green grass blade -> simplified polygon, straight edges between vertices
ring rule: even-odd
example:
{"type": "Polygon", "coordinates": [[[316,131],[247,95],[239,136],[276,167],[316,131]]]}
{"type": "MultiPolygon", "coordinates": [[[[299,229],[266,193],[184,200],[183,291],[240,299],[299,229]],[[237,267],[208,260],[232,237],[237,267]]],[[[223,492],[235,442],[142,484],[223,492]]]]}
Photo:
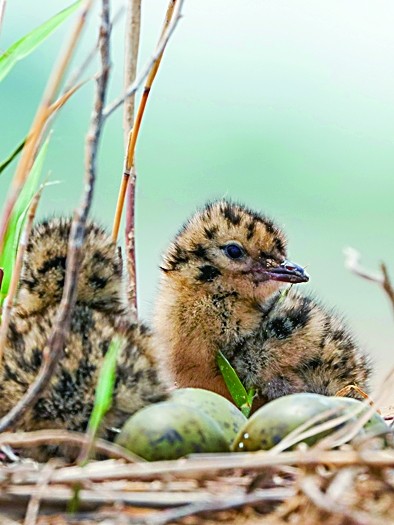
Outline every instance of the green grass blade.
{"type": "Polygon", "coordinates": [[[0,162],[0,175],[7,167],[17,156],[21,151],[25,145],[26,139],[24,139],[11,153],[1,164],[0,162]]]}
{"type": "Polygon", "coordinates": [[[0,293],[0,305],[2,305],[6,296],[7,296],[11,279],[20,237],[31,201],[37,189],[49,143],[49,137],[42,146],[36,158],[31,170],[28,178],[16,202],[11,214],[7,230],[5,236],[5,240],[3,250],[0,256],[0,268],[2,268],[4,273],[0,293]]]}
{"type": "Polygon", "coordinates": [[[217,363],[226,385],[237,407],[243,412],[246,417],[249,415],[255,393],[255,389],[246,390],[234,369],[220,350],[217,355],[217,363]]]}
{"type": "Polygon", "coordinates": [[[111,342],[108,350],[105,356],[96,387],[95,401],[91,416],[88,424],[89,432],[91,435],[95,436],[103,418],[110,408],[112,403],[112,398],[115,384],[117,359],[122,345],[122,339],[118,338],[114,338],[111,342]]]}
{"type": "Polygon", "coordinates": [[[27,56],[32,52],[58,27],[78,8],[82,0],[78,0],[24,36],[8,48],[0,57],[0,82],[4,79],[17,62],[27,56]]]}

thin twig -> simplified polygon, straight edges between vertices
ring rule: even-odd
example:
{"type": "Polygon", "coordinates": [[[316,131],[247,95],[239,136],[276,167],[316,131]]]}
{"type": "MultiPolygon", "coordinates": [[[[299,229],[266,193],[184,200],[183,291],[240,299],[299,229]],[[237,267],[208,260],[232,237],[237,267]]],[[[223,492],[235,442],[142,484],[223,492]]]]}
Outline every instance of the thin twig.
{"type": "MultiPolygon", "coordinates": [[[[84,75],[92,61],[96,55],[98,50],[98,38],[97,41],[88,53],[87,55],[78,68],[71,73],[70,78],[67,82],[65,87],[64,92],[71,90],[76,84],[80,83],[82,75],[84,75]]],[[[116,12],[112,19],[110,27],[111,29],[111,34],[113,29],[120,20],[123,14],[125,9],[122,4],[116,12]]]]}
{"type": "MultiPolygon", "coordinates": [[[[89,441],[89,437],[85,434],[58,429],[43,430],[28,432],[19,432],[13,433],[9,432],[5,432],[0,435],[0,446],[8,445],[17,448],[31,448],[48,445],[57,445],[62,444],[73,445],[77,447],[82,447],[89,441]]],[[[99,453],[114,459],[121,459],[131,463],[144,461],[142,459],[122,447],[116,445],[101,439],[96,439],[92,447],[99,453]]]]}
{"type": "Polygon", "coordinates": [[[349,247],[344,250],[345,258],[345,267],[355,274],[367,280],[378,283],[383,289],[387,295],[394,311],[394,288],[389,277],[387,268],[384,262],[380,264],[381,274],[369,271],[361,266],[360,261],[361,257],[358,251],[350,247],[349,247]]]}
{"type": "Polygon", "coordinates": [[[48,118],[49,118],[65,104],[73,94],[89,81],[92,78],[88,78],[72,86],[66,91],[63,92],[61,96],[52,103],[48,109],[48,118]]]}
{"type": "MultiPolygon", "coordinates": [[[[128,275],[127,296],[131,314],[136,322],[138,319],[137,292],[135,237],[135,200],[137,175],[135,166],[133,165],[129,171],[128,179],[127,192],[126,220],[125,235],[125,246],[128,275]]],[[[124,175],[125,177],[126,170],[124,170],[124,175]]]]}
{"type": "Polygon", "coordinates": [[[167,29],[162,36],[154,53],[150,60],[147,63],[136,79],[122,95],[106,106],[104,113],[104,118],[107,118],[124,103],[125,99],[135,93],[147,77],[153,66],[160,56],[165,48],[169,40],[174,32],[181,17],[181,11],[184,1],[185,0],[178,0],[171,22],[167,29]]]}
{"type": "MultiPolygon", "coordinates": [[[[135,230],[134,211],[135,193],[136,173],[133,168],[131,175],[122,175],[128,180],[127,197],[129,203],[132,210],[127,212],[125,238],[126,236],[126,259],[128,274],[128,280],[127,293],[131,314],[137,321],[136,270],[135,247],[135,230]]],[[[141,0],[128,0],[126,19],[125,44],[124,81],[124,89],[127,90],[128,86],[134,82],[136,77],[140,39],[141,17],[141,0]]],[[[135,92],[125,99],[123,119],[124,139],[126,153],[128,147],[130,134],[134,124],[135,108],[135,92]]]]}
{"type": "Polygon", "coordinates": [[[44,495],[55,467],[53,463],[50,461],[45,464],[41,472],[41,480],[37,483],[37,487],[36,492],[32,494],[27,508],[24,523],[24,525],[34,525],[36,524],[40,506],[40,500],[44,495]]]}
{"type": "MultiPolygon", "coordinates": [[[[113,462],[111,468],[101,462],[93,462],[83,467],[76,466],[60,468],[53,474],[51,482],[71,484],[76,482],[125,479],[142,481],[158,479],[167,480],[175,476],[178,480],[186,478],[191,479],[206,478],[227,470],[264,471],[269,467],[288,466],[293,465],[299,467],[303,466],[314,467],[321,465],[329,465],[334,467],[363,465],[373,467],[394,468],[394,450],[389,449],[381,450],[323,450],[309,449],[304,451],[283,452],[277,455],[271,455],[265,452],[222,454],[171,461],[143,462],[131,464],[125,464],[121,461],[113,462]]],[[[40,473],[29,471],[24,479],[23,474],[19,472],[15,482],[20,483],[35,483],[40,473]]],[[[9,469],[0,466],[0,479],[9,478],[10,474],[9,469]]]]}
{"type": "Polygon", "coordinates": [[[259,490],[252,494],[229,494],[224,497],[214,497],[208,498],[203,501],[189,504],[179,508],[166,510],[146,517],[142,522],[147,525],[166,525],[167,523],[174,522],[183,518],[190,516],[239,508],[248,505],[256,505],[265,501],[283,501],[295,495],[294,489],[286,488],[271,488],[259,490]]]}
{"type": "Polygon", "coordinates": [[[24,256],[28,243],[34,220],[41,195],[42,194],[43,186],[38,190],[35,194],[30,205],[26,222],[19,244],[7,296],[4,302],[2,316],[0,327],[0,364],[2,361],[3,355],[6,342],[11,315],[12,307],[13,307],[22,268],[24,256]]]}
{"type": "MultiPolygon", "coordinates": [[[[110,66],[109,57],[109,50],[103,45],[102,71],[96,82],[96,89],[94,105],[90,126],[86,139],[85,180],[84,192],[79,210],[75,213],[70,232],[64,288],[62,298],[52,333],[43,352],[43,363],[35,380],[21,400],[14,406],[12,410],[0,420],[0,432],[13,427],[34,404],[43,392],[55,370],[62,354],[70,329],[72,314],[77,298],[78,275],[83,256],[82,249],[84,240],[86,223],[93,197],[96,174],[97,150],[103,126],[103,111],[107,89],[110,66]]],[[[72,51],[68,49],[68,59],[63,58],[63,62],[66,66],[72,51]]],[[[91,1],[85,3],[85,15],[90,7],[91,1]]],[[[103,0],[104,4],[110,0],[103,0]]],[[[78,27],[84,24],[80,22],[78,27]]]]}
{"type": "MultiPolygon", "coordinates": [[[[124,88],[125,90],[134,82],[136,77],[140,39],[141,15],[141,0],[128,0],[125,24],[125,48],[124,71],[124,88]]],[[[133,126],[134,120],[135,92],[125,99],[123,119],[124,137],[125,148],[127,148],[129,133],[133,126]]]]}
{"type": "MultiPolygon", "coordinates": [[[[128,272],[128,298],[132,311],[137,319],[136,267],[135,246],[135,202],[136,172],[134,159],[136,143],[139,135],[140,128],[150,91],[160,65],[169,38],[175,28],[180,16],[183,0],[170,0],[167,10],[164,24],[157,48],[160,52],[155,54],[155,59],[151,62],[144,89],[133,126],[128,133],[127,150],[117,204],[112,235],[115,242],[118,235],[126,191],[127,191],[128,200],[126,218],[126,257],[128,272]]],[[[127,97],[135,93],[135,89],[131,90],[126,90],[127,97]]],[[[127,125],[130,121],[130,114],[126,112],[127,125]]]]}
{"type": "MultiPolygon", "coordinates": [[[[165,48],[180,19],[180,13],[184,0],[178,0],[170,22],[167,28],[162,33],[159,43],[153,56],[143,70],[124,94],[104,109],[104,117],[106,118],[122,105],[126,98],[134,94],[151,72],[157,70],[165,48]]],[[[129,179],[131,166],[134,164],[134,150],[140,124],[136,120],[142,117],[144,109],[141,104],[146,104],[146,96],[141,102],[139,112],[140,117],[137,116],[134,127],[136,130],[129,134],[127,151],[128,151],[125,161],[124,172],[120,186],[114,220],[112,235],[113,241],[117,240],[127,187],[129,179]]],[[[166,16],[166,22],[168,18],[169,6],[166,16]]],[[[170,6],[172,5],[175,0],[170,0],[170,6]]]]}
{"type": "Polygon", "coordinates": [[[382,285],[384,290],[388,296],[394,310],[394,289],[391,283],[391,281],[389,277],[387,268],[385,264],[386,263],[381,263],[381,269],[383,276],[383,283],[382,285]]]}
{"type": "Polygon", "coordinates": [[[37,152],[50,114],[49,115],[48,109],[52,103],[60,87],[63,78],[74,52],[86,22],[87,17],[95,0],[85,0],[73,30],[67,46],[55,65],[47,85],[41,102],[39,106],[28,134],[28,138],[22,151],[21,157],[17,167],[8,198],[4,207],[4,211],[0,225],[0,253],[3,249],[4,245],[4,239],[11,214],[17,199],[33,164],[37,152]]]}
{"type": "MultiPolygon", "coordinates": [[[[88,135],[88,147],[91,141],[93,146],[90,148],[90,156],[95,163],[97,147],[94,147],[98,140],[98,135],[101,131],[103,123],[102,113],[106,89],[109,75],[110,65],[110,0],[102,0],[101,20],[99,32],[99,46],[101,62],[101,71],[97,86],[96,99],[96,105],[99,104],[99,107],[95,117],[96,121],[92,130],[91,136],[88,135]]],[[[78,461],[82,464],[88,461],[90,452],[93,448],[93,443],[96,435],[88,429],[87,434],[89,438],[88,442],[82,449],[78,461]]],[[[94,178],[95,170],[91,164],[90,168],[92,172],[90,176],[94,178]]]]}
{"type": "Polygon", "coordinates": [[[4,17],[6,5],[6,0],[0,0],[0,32],[1,32],[3,20],[4,20],[4,17]]]}
{"type": "MultiPolygon", "coordinates": [[[[306,476],[299,484],[302,491],[312,502],[315,506],[330,514],[337,514],[344,517],[355,525],[371,525],[371,517],[368,513],[356,510],[350,509],[343,504],[330,497],[321,491],[318,485],[314,480],[312,476],[306,476]]],[[[385,523],[382,521],[374,521],[374,524],[378,525],[385,523]]]]}
{"type": "MultiPolygon", "coordinates": [[[[355,421],[350,417],[345,427],[340,428],[317,443],[316,448],[330,448],[339,446],[353,439],[363,427],[366,422],[377,412],[375,406],[370,406],[369,400],[367,399],[361,403],[365,406],[360,410],[357,406],[357,411],[349,411],[349,415],[358,415],[355,421]]],[[[388,374],[380,386],[375,396],[376,403],[379,405],[383,404],[387,396],[391,394],[394,380],[394,367],[388,374]]]]}

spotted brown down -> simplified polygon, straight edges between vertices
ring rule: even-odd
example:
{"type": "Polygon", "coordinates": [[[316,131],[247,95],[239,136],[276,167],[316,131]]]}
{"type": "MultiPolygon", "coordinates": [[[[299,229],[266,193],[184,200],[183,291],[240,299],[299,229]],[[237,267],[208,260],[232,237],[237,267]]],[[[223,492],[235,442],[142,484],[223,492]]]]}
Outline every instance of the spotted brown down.
{"type": "MultiPolygon", "coordinates": [[[[114,244],[104,230],[95,224],[89,224],[83,250],[84,257],[78,281],[78,298],[72,317],[71,328],[63,356],[49,385],[34,407],[27,413],[18,428],[25,431],[49,428],[64,428],[69,430],[84,431],[93,407],[95,389],[100,368],[111,341],[118,332],[119,320],[126,324],[126,338],[118,360],[115,393],[112,407],[103,426],[103,435],[112,438],[111,428],[120,426],[128,416],[147,404],[165,398],[167,390],[159,377],[150,331],[144,326],[132,323],[123,295],[121,262],[114,244]]],[[[3,361],[0,370],[0,416],[5,415],[23,395],[34,380],[41,365],[43,350],[53,327],[64,284],[68,237],[71,221],[67,219],[54,219],[37,225],[33,231],[27,248],[17,301],[13,309],[3,361]]]]}
{"type": "Polygon", "coordinates": [[[355,384],[367,391],[370,368],[367,359],[341,318],[298,289],[300,285],[293,286],[290,291],[283,288],[284,284],[305,282],[309,278],[301,267],[287,260],[286,240],[283,231],[266,217],[243,206],[222,200],[208,205],[190,218],[176,236],[164,255],[161,266],[162,274],[155,312],[155,331],[162,358],[174,381],[180,388],[188,386],[206,388],[230,398],[214,358],[220,349],[230,361],[246,387],[256,387],[260,403],[291,393],[306,391],[329,395],[350,384],[355,384]]]}

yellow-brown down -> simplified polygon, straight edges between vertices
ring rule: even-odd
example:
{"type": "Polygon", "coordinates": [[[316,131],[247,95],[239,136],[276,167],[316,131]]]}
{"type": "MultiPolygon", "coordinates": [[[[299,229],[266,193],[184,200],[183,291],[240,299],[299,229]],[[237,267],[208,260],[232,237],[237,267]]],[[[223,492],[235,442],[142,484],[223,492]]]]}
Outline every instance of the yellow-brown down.
{"type": "Polygon", "coordinates": [[[219,350],[228,358],[246,387],[257,389],[258,404],[288,394],[305,391],[333,395],[343,387],[354,384],[366,391],[370,370],[367,360],[342,320],[336,315],[328,311],[312,298],[304,295],[294,286],[289,290],[283,287],[285,283],[305,282],[309,278],[301,267],[287,260],[286,240],[282,231],[271,220],[243,206],[220,200],[208,205],[189,220],[178,234],[163,257],[161,282],[155,310],[155,333],[165,367],[178,387],[198,387],[208,389],[231,398],[216,363],[216,356],[219,350]]]}
{"type": "MultiPolygon", "coordinates": [[[[43,395],[19,424],[18,429],[27,430],[58,428],[79,431],[85,431],[93,407],[96,383],[104,357],[112,340],[119,332],[119,320],[126,328],[125,341],[118,360],[115,390],[112,407],[105,420],[102,432],[107,439],[113,437],[111,428],[120,426],[128,416],[149,403],[166,398],[166,388],[159,376],[150,333],[145,326],[132,323],[130,313],[123,298],[122,275],[122,265],[114,244],[104,230],[95,224],[88,224],[83,251],[83,263],[79,274],[77,303],[72,315],[71,329],[64,352],[56,371],[43,395]]],[[[63,289],[67,252],[67,246],[71,220],[65,219],[54,219],[38,225],[34,228],[27,248],[17,301],[13,311],[0,372],[0,416],[4,416],[20,399],[35,379],[41,365],[43,351],[54,324],[63,289]]]]}

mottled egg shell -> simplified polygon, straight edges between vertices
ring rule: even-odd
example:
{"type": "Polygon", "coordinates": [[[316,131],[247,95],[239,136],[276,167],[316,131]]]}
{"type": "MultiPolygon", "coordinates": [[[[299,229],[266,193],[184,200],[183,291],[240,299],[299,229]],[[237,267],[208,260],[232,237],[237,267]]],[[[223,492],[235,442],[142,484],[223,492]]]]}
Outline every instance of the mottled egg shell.
{"type": "Polygon", "coordinates": [[[182,404],[169,401],[165,401],[143,408],[127,420],[115,442],[148,461],[176,459],[192,453],[224,452],[229,451],[229,446],[219,426],[207,415],[197,409],[182,404]]]}
{"type": "Polygon", "coordinates": [[[184,388],[175,390],[171,395],[172,400],[183,405],[197,408],[209,416],[218,423],[229,445],[233,443],[235,437],[248,419],[227,399],[211,391],[197,388],[184,388]]]}
{"type": "MultiPolygon", "coordinates": [[[[272,401],[265,405],[255,412],[242,429],[238,433],[232,446],[233,451],[241,451],[269,450],[277,444],[292,431],[315,416],[322,413],[335,408],[335,403],[332,398],[316,394],[308,393],[299,393],[282,397],[272,401]]],[[[331,431],[328,431],[308,438],[304,441],[309,445],[312,445],[331,431]]]]}

